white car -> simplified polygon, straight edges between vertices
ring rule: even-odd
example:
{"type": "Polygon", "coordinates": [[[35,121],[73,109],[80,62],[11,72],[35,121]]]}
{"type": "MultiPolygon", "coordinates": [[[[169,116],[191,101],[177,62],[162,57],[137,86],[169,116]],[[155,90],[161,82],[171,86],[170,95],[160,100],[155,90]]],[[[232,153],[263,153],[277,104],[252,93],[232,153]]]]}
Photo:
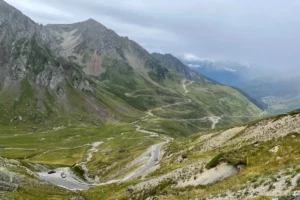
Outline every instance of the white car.
{"type": "Polygon", "coordinates": [[[66,178],[67,177],[65,173],[63,172],[62,171],[61,176],[62,178],[66,178]]]}

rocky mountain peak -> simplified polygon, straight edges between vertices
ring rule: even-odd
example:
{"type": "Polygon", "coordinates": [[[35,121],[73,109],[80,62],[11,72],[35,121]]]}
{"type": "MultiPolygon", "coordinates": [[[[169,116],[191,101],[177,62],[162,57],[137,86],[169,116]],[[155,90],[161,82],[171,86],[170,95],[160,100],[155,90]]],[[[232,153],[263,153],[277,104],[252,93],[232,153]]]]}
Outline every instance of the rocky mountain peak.
{"type": "Polygon", "coordinates": [[[25,40],[30,38],[34,35],[40,35],[41,31],[41,27],[33,21],[28,17],[22,14],[23,13],[5,2],[1,0],[0,3],[0,43],[1,47],[0,56],[0,72],[2,67],[11,60],[13,52],[19,52],[17,46],[17,41],[25,40]]]}
{"type": "Polygon", "coordinates": [[[92,25],[100,25],[104,26],[99,22],[94,19],[90,18],[80,23],[84,23],[92,25]]]}
{"type": "Polygon", "coordinates": [[[14,29],[10,31],[13,32],[18,31],[18,32],[22,31],[26,31],[31,33],[34,32],[37,26],[37,24],[32,20],[28,17],[23,14],[23,13],[5,2],[6,1],[0,0],[0,21],[1,29],[5,28],[7,29],[9,28],[14,29]]]}

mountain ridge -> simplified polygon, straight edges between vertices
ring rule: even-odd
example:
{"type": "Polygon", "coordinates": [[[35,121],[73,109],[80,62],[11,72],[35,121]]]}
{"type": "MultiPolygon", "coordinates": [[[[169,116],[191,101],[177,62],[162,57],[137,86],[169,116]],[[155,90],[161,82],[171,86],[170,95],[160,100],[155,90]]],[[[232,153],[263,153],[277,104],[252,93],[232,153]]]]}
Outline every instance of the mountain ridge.
{"type": "Polygon", "coordinates": [[[157,60],[166,65],[174,69],[179,73],[183,74],[184,77],[188,79],[197,81],[201,81],[203,82],[208,81],[213,84],[217,83],[217,82],[199,73],[195,72],[190,69],[185,65],[178,59],[169,53],[170,54],[166,54],[152,53],[151,55],[157,60]]]}
{"type": "MultiPolygon", "coordinates": [[[[67,121],[84,123],[84,119],[91,119],[95,117],[94,123],[101,124],[111,121],[128,121],[141,117],[142,113],[150,109],[186,100],[190,94],[197,92],[201,95],[201,91],[193,88],[187,96],[183,87],[184,79],[192,79],[209,91],[206,95],[208,99],[216,95],[221,98],[225,95],[225,101],[237,102],[230,105],[228,111],[222,108],[223,104],[218,101],[214,111],[210,110],[210,101],[198,99],[191,102],[195,108],[187,110],[197,116],[223,114],[241,109],[241,105],[248,105],[244,115],[256,117],[261,111],[250,103],[240,94],[233,92],[230,88],[214,86],[214,81],[196,73],[184,66],[177,68],[170,64],[158,61],[137,43],[125,37],[121,37],[116,33],[93,19],[71,24],[50,24],[45,26],[37,24],[16,9],[1,1],[0,8],[3,12],[0,19],[1,24],[0,41],[1,46],[6,50],[0,60],[0,71],[4,73],[0,78],[1,91],[0,96],[0,102],[4,109],[12,110],[12,114],[0,116],[1,119],[7,123],[18,116],[23,116],[24,119],[31,119],[26,123],[51,123],[58,116],[66,116],[67,121]],[[33,116],[39,116],[34,118],[28,116],[28,110],[31,110],[33,116]],[[194,113],[198,109],[198,114],[194,113]]],[[[174,113],[169,111],[162,116],[174,118],[174,113]]],[[[19,120],[12,120],[15,123],[20,124],[19,120]]],[[[178,59],[177,64],[183,65],[178,59]]],[[[241,117],[241,121],[246,119],[241,117]]]]}
{"type": "MultiPolygon", "coordinates": [[[[152,56],[159,61],[166,65],[171,67],[177,71],[178,72],[184,74],[185,78],[193,80],[205,79],[210,81],[213,84],[221,84],[216,81],[215,81],[208,77],[203,75],[197,70],[193,70],[193,68],[191,68],[191,69],[178,59],[170,54],[165,54],[153,53],[152,56]]],[[[252,97],[240,88],[233,86],[229,86],[231,87],[239,92],[244,96],[251,102],[261,109],[264,109],[264,106],[258,101],[252,97]]],[[[226,83],[222,84],[224,85],[226,85],[226,83]]]]}

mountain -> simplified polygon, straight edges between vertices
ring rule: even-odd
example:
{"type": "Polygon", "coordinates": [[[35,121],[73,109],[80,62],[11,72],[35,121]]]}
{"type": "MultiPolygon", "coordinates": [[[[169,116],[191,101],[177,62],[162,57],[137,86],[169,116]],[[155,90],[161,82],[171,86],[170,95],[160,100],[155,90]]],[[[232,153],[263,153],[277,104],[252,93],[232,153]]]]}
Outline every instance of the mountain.
{"type": "MultiPolygon", "coordinates": [[[[184,75],[187,79],[196,80],[208,80],[213,84],[217,84],[217,82],[207,77],[202,75],[199,71],[203,70],[205,67],[204,73],[208,71],[210,71],[214,74],[219,74],[215,77],[217,81],[224,82],[224,84],[229,83],[228,81],[224,81],[224,79],[226,79],[233,81],[237,81],[229,74],[232,74],[236,72],[236,70],[232,71],[224,70],[227,72],[223,72],[218,64],[214,67],[212,62],[211,61],[209,65],[208,62],[204,61],[205,64],[201,65],[201,67],[196,67],[192,67],[190,68],[184,64],[177,58],[173,56],[170,54],[165,54],[153,53],[152,56],[157,60],[161,62],[161,63],[174,69],[178,72],[184,75]],[[218,77],[222,77],[223,79],[222,79],[218,77]]],[[[238,80],[235,84],[237,86],[231,86],[231,87],[239,92],[248,99],[248,100],[261,109],[264,109],[263,105],[257,100],[238,87],[242,87],[240,86],[242,85],[237,85],[238,80]]],[[[208,76],[212,76],[213,77],[214,75],[208,73],[208,76]]],[[[227,63],[229,65],[230,65],[228,61],[227,63]]],[[[198,65],[200,66],[199,63],[198,61],[198,65]]],[[[241,80],[243,79],[240,77],[241,80]]],[[[241,83],[242,81],[239,82],[241,83]]]]}
{"type": "Polygon", "coordinates": [[[238,91],[242,94],[251,102],[259,108],[263,110],[265,109],[265,104],[261,102],[255,98],[251,96],[243,90],[237,87],[231,86],[233,88],[238,91]]]}
{"type": "Polygon", "coordinates": [[[166,54],[152,53],[152,57],[160,62],[164,65],[168,66],[175,70],[177,72],[181,74],[187,79],[188,79],[200,82],[210,81],[210,83],[212,83],[216,84],[217,83],[213,80],[209,78],[204,76],[200,73],[197,73],[185,65],[178,59],[170,54],[166,54]]]}
{"type": "MultiPolygon", "coordinates": [[[[49,125],[53,124],[84,123],[103,124],[107,122],[126,121],[133,121],[142,116],[144,111],[173,103],[185,101],[187,96],[183,87],[185,81],[194,80],[195,84],[207,88],[205,91],[195,91],[191,90],[189,94],[196,95],[191,105],[185,104],[184,107],[188,106],[185,117],[189,116],[196,117],[204,117],[208,115],[232,115],[236,111],[241,114],[240,119],[227,121],[223,124],[248,120],[257,116],[260,110],[248,101],[239,93],[234,92],[228,88],[219,86],[213,81],[188,69],[177,60],[173,64],[167,65],[157,60],[138,44],[126,37],[120,37],[114,32],[93,19],[73,24],[39,25],[16,9],[0,0],[1,13],[0,24],[1,29],[0,38],[1,49],[0,70],[2,75],[0,79],[1,90],[0,95],[1,122],[7,124],[13,123],[18,124],[45,124],[49,125]],[[225,99],[213,105],[209,98],[215,98],[216,96],[225,99]],[[203,92],[206,93],[206,99],[199,99],[203,92]],[[227,109],[222,109],[226,101],[227,109]],[[247,105],[247,109],[240,109],[247,105]]],[[[173,118],[178,114],[164,110],[164,114],[157,113],[160,117],[173,118]]],[[[175,110],[182,109],[180,103],[175,110]]]]}
{"type": "MultiPolygon", "coordinates": [[[[141,89],[148,89],[155,94],[157,92],[168,94],[168,98],[179,97],[161,86],[157,83],[168,77],[168,69],[156,63],[147,51],[134,42],[119,36],[99,23],[91,19],[84,22],[68,25],[52,25],[44,26],[36,24],[22,13],[1,1],[2,16],[1,21],[1,46],[5,49],[1,58],[1,70],[4,76],[0,79],[2,87],[2,95],[9,98],[3,98],[6,107],[26,107],[23,103],[32,110],[33,101],[39,100],[39,111],[46,110],[57,115],[79,115],[92,113],[101,120],[112,118],[112,113],[127,117],[138,116],[136,111],[127,104],[139,109],[144,110],[148,108],[150,104],[158,104],[164,102],[162,94],[155,101],[143,99],[130,100],[125,94],[136,90],[137,85],[141,89]],[[20,102],[18,95],[23,93],[31,103],[20,102]],[[10,98],[17,99],[18,106],[8,105],[12,102],[10,98]],[[82,103],[80,107],[75,104],[82,103]],[[30,95],[24,94],[31,91],[30,95]],[[119,108],[114,108],[117,103],[119,108]],[[52,110],[56,107],[60,109],[52,110]]],[[[29,112],[25,111],[18,115],[24,115],[29,112]]]]}
{"type": "Polygon", "coordinates": [[[163,94],[154,100],[136,98],[135,100],[129,99],[125,94],[135,90],[138,85],[141,90],[145,88],[154,93],[158,92],[167,94],[169,99],[173,96],[178,97],[178,95],[171,92],[156,83],[166,78],[168,69],[156,63],[144,49],[134,42],[119,36],[99,23],[91,19],[84,22],[68,25],[53,25],[43,26],[35,23],[19,11],[2,1],[1,2],[1,48],[3,49],[0,64],[1,75],[0,80],[1,88],[1,102],[5,115],[1,120],[9,123],[11,119],[20,116],[27,120],[38,114],[39,122],[51,120],[57,116],[68,116],[67,118],[79,120],[93,118],[97,121],[115,120],[116,115],[120,118],[132,118],[141,115],[137,109],[144,110],[152,104],[164,103],[163,94]]]}

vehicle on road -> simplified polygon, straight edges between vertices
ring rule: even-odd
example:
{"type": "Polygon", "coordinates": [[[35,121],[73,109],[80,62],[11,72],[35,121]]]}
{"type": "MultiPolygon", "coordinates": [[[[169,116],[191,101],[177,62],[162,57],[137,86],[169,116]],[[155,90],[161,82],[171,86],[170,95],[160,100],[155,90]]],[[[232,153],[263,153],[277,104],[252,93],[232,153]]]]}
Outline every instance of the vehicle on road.
{"type": "Polygon", "coordinates": [[[53,174],[57,172],[55,170],[51,170],[47,172],[49,173],[47,174],[53,174]]]}
{"type": "Polygon", "coordinates": [[[62,178],[66,178],[67,177],[65,173],[63,172],[62,171],[61,176],[62,178]]]}
{"type": "Polygon", "coordinates": [[[154,161],[158,161],[158,158],[155,158],[154,161]]]}

